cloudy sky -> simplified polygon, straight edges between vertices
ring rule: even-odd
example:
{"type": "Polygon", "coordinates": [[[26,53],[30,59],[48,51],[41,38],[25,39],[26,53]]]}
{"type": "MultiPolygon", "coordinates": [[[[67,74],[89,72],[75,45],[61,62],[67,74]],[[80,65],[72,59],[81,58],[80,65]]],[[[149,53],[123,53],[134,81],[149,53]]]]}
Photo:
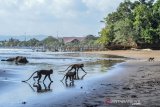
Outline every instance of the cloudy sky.
{"type": "Polygon", "coordinates": [[[123,1],[124,0],[0,0],[0,35],[24,35],[25,33],[31,35],[43,34],[46,35],[56,35],[58,31],[58,36],[83,36],[88,34],[92,34],[97,35],[103,25],[103,24],[99,22],[109,13],[115,10],[119,4],[119,3],[123,1]]]}

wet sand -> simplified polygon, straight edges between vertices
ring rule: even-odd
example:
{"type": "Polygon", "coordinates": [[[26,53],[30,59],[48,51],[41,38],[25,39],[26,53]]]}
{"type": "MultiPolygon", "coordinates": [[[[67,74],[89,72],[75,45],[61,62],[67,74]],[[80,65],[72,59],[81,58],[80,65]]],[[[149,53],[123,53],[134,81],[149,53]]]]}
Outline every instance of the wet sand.
{"type": "Polygon", "coordinates": [[[83,103],[83,107],[104,107],[102,106],[121,107],[135,106],[146,107],[151,107],[160,106],[160,55],[160,51],[105,51],[101,52],[86,52],[88,53],[109,54],[122,56],[131,58],[135,58],[130,60],[129,60],[112,69],[110,72],[115,72],[118,68],[120,73],[114,75],[110,78],[104,78],[98,81],[96,85],[90,94],[86,95],[85,100],[83,103]],[[149,62],[148,59],[150,57],[154,57],[156,61],[149,62]]]}
{"type": "Polygon", "coordinates": [[[133,58],[135,59],[130,59],[125,62],[123,62],[112,67],[107,73],[102,76],[97,77],[93,79],[87,80],[87,86],[84,82],[76,88],[71,89],[67,90],[60,94],[51,95],[49,94],[45,97],[40,98],[33,100],[33,99],[26,101],[22,101],[17,104],[13,105],[9,105],[12,107],[16,106],[17,107],[107,107],[130,107],[134,106],[145,107],[151,107],[160,106],[160,61],[159,63],[160,57],[160,51],[109,51],[105,52],[90,52],[90,54],[107,54],[116,55],[133,58]],[[155,61],[151,62],[147,61],[149,57],[155,57],[155,61]]]}
{"type": "MultiPolygon", "coordinates": [[[[73,96],[58,103],[60,104],[55,106],[59,107],[57,106],[70,107],[107,107],[130,107],[134,106],[143,107],[153,107],[160,106],[160,61],[159,63],[160,55],[160,51],[109,51],[107,52],[90,52],[88,53],[108,54],[124,56],[126,57],[135,58],[127,61],[123,63],[119,64],[109,71],[110,72],[118,72],[113,74],[115,75],[111,75],[108,77],[102,77],[93,82],[93,83],[90,87],[90,91],[85,93],[85,89],[81,89],[84,91],[78,96],[73,96]],[[155,61],[151,62],[147,61],[149,57],[155,57],[155,61]]],[[[52,106],[54,107],[54,103],[52,106]]]]}
{"type": "MultiPolygon", "coordinates": [[[[120,64],[116,67],[109,71],[112,72],[117,72],[117,74],[115,74],[105,78],[105,77],[100,78],[96,81],[90,86],[90,91],[86,92],[85,89],[81,89],[84,90],[77,96],[72,96],[74,93],[71,95],[72,97],[55,103],[57,107],[86,107],[104,107],[108,106],[113,107],[127,107],[131,106],[146,107],[153,107],[160,106],[160,62],[156,61],[157,62],[137,61],[127,61],[127,62],[120,64]]],[[[54,102],[51,107],[53,106],[54,107],[54,102]]]]}
{"type": "MultiPolygon", "coordinates": [[[[153,52],[155,51],[144,51],[140,52],[134,51],[131,54],[131,51],[126,52],[122,51],[116,51],[118,52],[113,51],[114,55],[118,55],[132,58],[136,58],[134,59],[130,59],[125,62],[118,64],[111,69],[107,74],[107,75],[102,76],[93,80],[87,81],[91,83],[90,84],[90,85],[83,87],[83,85],[78,89],[66,92],[67,93],[62,93],[62,97],[61,95],[56,99],[52,99],[52,97],[47,100],[48,101],[47,105],[44,101],[39,103],[39,107],[107,107],[141,107],[151,107],[160,106],[160,69],[159,54],[158,56],[159,51],[153,52]],[[151,62],[148,61],[148,58],[153,56],[156,58],[155,61],[151,62]]],[[[90,53],[106,54],[109,52],[92,52],[90,53]]],[[[36,106],[33,104],[28,104],[29,106],[36,106]]],[[[112,54],[112,51],[110,51],[109,54],[112,54]]]]}
{"type": "Polygon", "coordinates": [[[149,58],[150,57],[154,57],[156,61],[157,60],[160,60],[160,51],[158,50],[149,50],[145,49],[147,50],[143,49],[145,50],[136,50],[138,51],[134,50],[136,51],[132,50],[121,50],[107,51],[97,51],[89,52],[85,52],[83,53],[97,54],[101,54],[114,55],[127,57],[131,58],[140,59],[142,60],[143,58],[145,60],[149,58]]]}

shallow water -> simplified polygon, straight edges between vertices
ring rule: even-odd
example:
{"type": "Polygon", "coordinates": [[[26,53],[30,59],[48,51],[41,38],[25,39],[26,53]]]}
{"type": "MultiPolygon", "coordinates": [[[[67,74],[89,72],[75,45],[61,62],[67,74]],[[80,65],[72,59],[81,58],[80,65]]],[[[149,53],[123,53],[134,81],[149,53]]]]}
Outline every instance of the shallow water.
{"type": "Polygon", "coordinates": [[[123,57],[107,55],[91,54],[79,53],[75,53],[69,52],[71,53],[57,52],[33,52],[32,50],[28,49],[0,49],[0,60],[5,59],[9,57],[20,56],[26,56],[29,61],[29,63],[25,65],[15,65],[15,63],[9,62],[4,62],[0,61],[0,100],[0,107],[11,106],[17,103],[24,101],[35,99],[39,97],[46,97],[52,94],[53,95],[59,93],[61,93],[67,90],[72,89],[76,90],[77,88],[79,89],[83,84],[83,86],[88,84],[85,84],[88,79],[93,79],[99,76],[103,75],[107,73],[108,69],[112,69],[110,68],[117,63],[122,62],[125,58],[123,57]],[[65,83],[60,82],[64,75],[64,70],[70,65],[75,63],[84,63],[85,67],[84,68],[87,73],[87,75],[83,75],[86,74],[81,70],[79,70],[79,79],[75,80],[74,83],[73,83],[69,81],[65,83]],[[35,71],[42,69],[53,69],[54,71],[53,75],[51,77],[54,82],[52,83],[51,84],[47,77],[44,83],[40,82],[40,84],[38,84],[31,79],[27,83],[23,83],[20,81],[28,79],[34,71],[35,71]]]}

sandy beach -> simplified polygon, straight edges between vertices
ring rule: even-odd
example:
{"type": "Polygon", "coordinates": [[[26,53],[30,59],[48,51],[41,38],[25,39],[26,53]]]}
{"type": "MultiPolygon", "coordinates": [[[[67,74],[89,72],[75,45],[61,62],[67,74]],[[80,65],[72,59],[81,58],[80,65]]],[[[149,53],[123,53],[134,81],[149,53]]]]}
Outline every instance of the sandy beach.
{"type": "MultiPolygon", "coordinates": [[[[141,50],[143,51],[113,51],[91,52],[86,52],[86,53],[91,55],[98,54],[105,54],[122,56],[127,57],[125,62],[122,62],[115,65],[108,69],[107,72],[102,75],[94,77],[90,79],[82,80],[81,83],[76,84],[76,88],[70,88],[63,92],[59,94],[56,93],[52,94],[49,93],[41,97],[33,99],[32,98],[26,101],[27,100],[18,100],[18,103],[12,102],[14,103],[10,103],[3,105],[0,106],[5,107],[15,107],[13,106],[20,107],[107,107],[144,107],[151,107],[160,106],[160,70],[160,51],[147,51],[141,50]],[[149,56],[150,57],[154,57],[156,59],[153,61],[148,61],[149,56]]],[[[15,86],[22,87],[28,87],[24,84],[16,83],[15,86]]],[[[1,75],[6,75],[4,71],[3,71],[1,75]]],[[[5,84],[0,83],[4,86],[5,84]]],[[[19,91],[14,91],[17,92],[19,91]]]]}
{"type": "Polygon", "coordinates": [[[154,57],[156,61],[160,60],[160,51],[158,50],[153,50],[145,49],[147,50],[143,49],[145,50],[120,50],[106,51],[100,51],[86,52],[84,53],[90,53],[99,54],[103,54],[114,55],[127,57],[137,59],[141,59],[142,61],[142,59],[146,60],[150,57],[154,57]]]}
{"type": "Polygon", "coordinates": [[[136,106],[141,107],[156,107],[160,106],[160,61],[159,63],[160,55],[160,51],[146,51],[142,50],[144,51],[114,51],[92,52],[86,52],[89,53],[106,54],[117,55],[131,58],[135,58],[127,61],[117,65],[112,69],[108,72],[117,72],[113,74],[115,75],[111,75],[108,77],[103,76],[105,77],[100,78],[91,85],[89,93],[85,92],[85,88],[84,91],[79,95],[65,100],[60,104],[56,106],[77,107],[129,107],[136,106]],[[155,61],[148,62],[148,58],[150,57],[154,57],[155,61]]]}

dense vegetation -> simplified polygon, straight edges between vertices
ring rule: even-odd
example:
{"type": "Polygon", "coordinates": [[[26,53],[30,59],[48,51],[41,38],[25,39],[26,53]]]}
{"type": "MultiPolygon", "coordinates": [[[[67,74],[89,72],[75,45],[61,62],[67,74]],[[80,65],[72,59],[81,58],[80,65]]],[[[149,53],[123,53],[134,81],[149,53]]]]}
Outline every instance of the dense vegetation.
{"type": "Polygon", "coordinates": [[[160,47],[160,0],[155,0],[157,1],[151,0],[141,0],[133,2],[132,2],[129,0],[125,0],[124,2],[120,3],[120,4],[116,11],[111,13],[106,17],[105,16],[104,20],[100,22],[102,22],[106,25],[105,26],[99,33],[100,37],[98,40],[98,43],[102,44],[107,47],[113,49],[119,49],[138,48],[146,48],[159,49],[160,47]]]}
{"type": "Polygon", "coordinates": [[[39,47],[43,46],[48,47],[54,46],[60,44],[60,42],[55,38],[51,36],[48,36],[48,37],[40,41],[40,40],[33,38],[27,41],[26,40],[22,41],[18,40],[19,39],[10,38],[9,40],[1,41],[1,42],[0,46],[3,47],[39,47]]]}
{"type": "Polygon", "coordinates": [[[111,13],[106,16],[102,22],[105,24],[105,27],[100,30],[99,34],[99,38],[96,37],[92,35],[87,35],[83,41],[74,40],[74,41],[65,44],[62,38],[57,39],[51,36],[49,36],[46,38],[40,41],[34,38],[27,41],[19,41],[18,39],[14,39],[12,38],[7,41],[1,41],[0,44],[1,47],[43,47],[49,49],[56,49],[60,48],[72,50],[95,49],[93,48],[102,50],[107,49],[120,49],[141,48],[145,48],[160,49],[160,0],[138,0],[134,2],[132,2],[129,0],[124,0],[124,2],[120,3],[116,11],[111,13]]]}
{"type": "Polygon", "coordinates": [[[70,42],[66,43],[64,43],[63,38],[54,38],[53,36],[49,36],[40,41],[40,40],[33,38],[27,41],[26,40],[22,41],[21,41],[17,39],[11,38],[8,40],[1,41],[0,44],[1,47],[12,47],[12,48],[16,47],[20,47],[25,48],[25,47],[34,49],[35,48],[44,48],[46,50],[57,51],[61,50],[62,51],[82,51],[85,47],[85,50],[89,50],[87,49],[95,47],[98,49],[98,44],[96,44],[96,42],[98,38],[92,35],[88,35],[84,38],[85,39],[81,41],[77,40],[76,39],[70,42]]]}

